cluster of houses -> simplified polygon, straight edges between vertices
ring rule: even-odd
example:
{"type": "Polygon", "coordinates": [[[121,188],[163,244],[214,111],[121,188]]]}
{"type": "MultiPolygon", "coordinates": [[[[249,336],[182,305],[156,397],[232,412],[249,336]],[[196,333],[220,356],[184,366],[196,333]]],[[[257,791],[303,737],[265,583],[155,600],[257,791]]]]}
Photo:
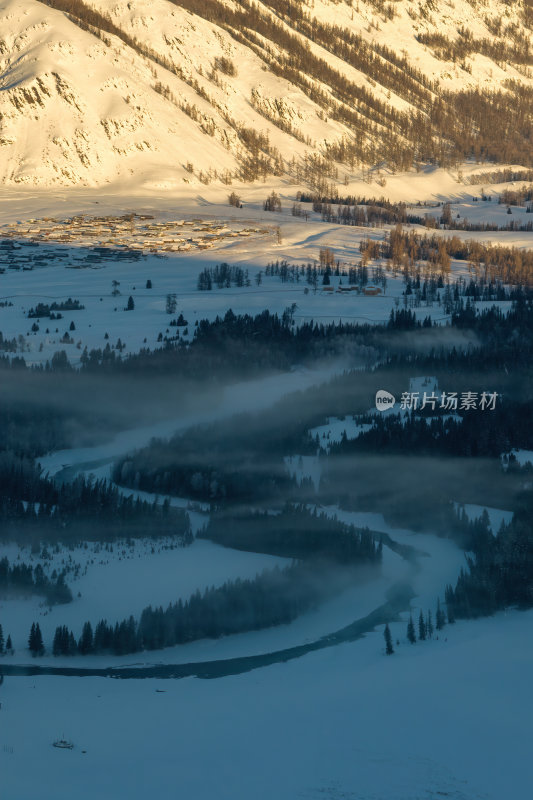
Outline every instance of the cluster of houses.
{"type": "Polygon", "coordinates": [[[235,237],[247,237],[268,232],[257,228],[249,228],[239,225],[232,230],[225,224],[217,221],[187,220],[156,221],[152,215],[128,214],[120,216],[108,216],[94,217],[78,215],[62,219],[48,217],[11,223],[0,228],[0,267],[31,268],[61,259],[61,248],[50,250],[39,247],[39,253],[30,253],[28,248],[48,243],[79,245],[90,248],[90,253],[76,258],[70,250],[62,259],[77,262],[70,266],[91,266],[91,261],[96,263],[123,258],[129,259],[150,254],[164,254],[212,247],[216,242],[235,237]]]}
{"type": "Polygon", "coordinates": [[[134,250],[104,248],[99,246],[92,248],[80,247],[75,250],[67,250],[53,244],[48,246],[38,242],[21,239],[14,240],[6,239],[0,239],[0,275],[8,269],[25,271],[54,264],[72,268],[98,268],[103,262],[120,261],[133,261],[142,258],[142,254],[134,250]]]}
{"type": "Polygon", "coordinates": [[[359,295],[372,296],[383,295],[383,288],[369,284],[362,286],[357,285],[343,286],[341,285],[336,288],[333,286],[325,286],[321,289],[323,293],[337,293],[348,294],[355,293],[359,295]]]}

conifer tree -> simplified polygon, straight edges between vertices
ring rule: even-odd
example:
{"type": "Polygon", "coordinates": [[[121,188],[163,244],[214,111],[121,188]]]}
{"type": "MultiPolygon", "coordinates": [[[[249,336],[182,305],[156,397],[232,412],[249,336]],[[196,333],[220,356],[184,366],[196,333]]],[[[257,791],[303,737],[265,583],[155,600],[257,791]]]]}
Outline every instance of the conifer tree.
{"type": "Polygon", "coordinates": [[[407,626],[407,637],[410,643],[413,644],[416,642],[416,637],[414,623],[412,617],[411,615],[407,626]]]}
{"type": "Polygon", "coordinates": [[[12,643],[11,637],[9,634],[6,641],[6,652],[11,653],[15,652],[14,651],[12,643]]]}
{"type": "Polygon", "coordinates": [[[77,650],[76,644],[73,651],[71,648],[70,643],[70,638],[74,635],[68,630],[67,626],[58,626],[56,630],[53,643],[53,653],[55,656],[60,655],[69,655],[74,654],[77,650]]]}
{"type": "Polygon", "coordinates": [[[418,624],[418,634],[419,640],[426,640],[426,625],[423,614],[422,609],[420,612],[418,624]]]}
{"type": "Polygon", "coordinates": [[[2,655],[5,653],[4,640],[3,630],[1,624],[0,625],[0,655],[2,655]]]}
{"type": "Polygon", "coordinates": [[[384,635],[386,647],[386,654],[389,655],[393,654],[394,652],[391,633],[388,623],[385,625],[384,635]]]}
{"type": "Polygon", "coordinates": [[[427,635],[430,640],[433,636],[434,630],[434,627],[432,619],[431,610],[428,610],[427,617],[427,626],[426,624],[427,635]]]}
{"type": "Polygon", "coordinates": [[[166,314],[173,314],[176,312],[177,304],[177,297],[175,293],[171,293],[166,295],[166,314]]]}
{"type": "Polygon", "coordinates": [[[32,623],[30,634],[28,640],[28,646],[33,656],[42,655],[44,654],[44,646],[43,639],[39,623],[32,623]]]}
{"type": "Polygon", "coordinates": [[[62,628],[57,626],[54,636],[52,648],[53,655],[57,656],[63,653],[62,646],[62,628]]]}
{"type": "Polygon", "coordinates": [[[35,649],[35,623],[32,623],[29,636],[28,639],[28,645],[29,651],[33,653],[35,649]]]}
{"type": "Polygon", "coordinates": [[[84,655],[90,653],[93,649],[93,634],[92,627],[90,622],[86,622],[83,627],[82,634],[79,641],[78,646],[79,652],[84,655]]]}
{"type": "Polygon", "coordinates": [[[36,655],[43,655],[45,651],[42,633],[38,622],[35,629],[35,651],[36,655]]]}

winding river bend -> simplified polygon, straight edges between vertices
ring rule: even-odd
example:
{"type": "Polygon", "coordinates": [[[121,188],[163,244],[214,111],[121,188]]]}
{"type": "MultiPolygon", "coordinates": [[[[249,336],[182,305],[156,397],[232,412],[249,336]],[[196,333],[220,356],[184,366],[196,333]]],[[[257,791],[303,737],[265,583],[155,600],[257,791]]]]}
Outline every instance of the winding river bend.
{"type": "Polygon", "coordinates": [[[211,679],[240,674],[278,663],[283,663],[303,656],[308,653],[356,640],[373,630],[376,626],[397,620],[401,612],[409,609],[411,599],[416,595],[408,584],[396,584],[389,589],[387,602],[383,604],[364,617],[337,631],[312,642],[264,654],[209,661],[180,664],[153,665],[144,667],[77,668],[31,665],[2,665],[0,669],[4,676],[47,676],[84,677],[100,677],[122,679],[176,679],[188,677],[211,679]]]}
{"type": "MultiPolygon", "coordinates": [[[[75,667],[32,664],[0,664],[0,676],[29,676],[99,677],[121,679],[176,679],[188,677],[211,679],[240,674],[264,667],[297,659],[309,653],[359,639],[379,626],[398,620],[401,613],[410,609],[411,600],[417,594],[409,582],[395,582],[388,588],[385,602],[365,616],[355,620],[347,626],[309,642],[266,653],[195,662],[172,664],[151,664],[143,666],[75,667]]],[[[57,482],[72,480],[76,474],[110,466],[116,456],[148,441],[155,432],[152,427],[124,433],[105,445],[53,454],[43,460],[45,471],[50,471],[57,482]]],[[[422,569],[421,557],[430,555],[409,544],[399,542],[383,531],[370,531],[410,565],[407,581],[414,580],[422,569]]],[[[269,405],[281,395],[294,388],[292,374],[287,386],[271,385],[271,379],[260,381],[262,389],[269,388],[262,398],[264,405],[269,405]]],[[[157,433],[169,435],[177,428],[183,429],[199,421],[195,418],[159,424],[157,433]]],[[[217,417],[223,417],[234,411],[236,392],[230,392],[231,402],[223,404],[217,417]]],[[[324,379],[324,373],[306,374],[304,383],[312,384],[324,379]]],[[[239,401],[243,402],[239,391],[239,401]]]]}

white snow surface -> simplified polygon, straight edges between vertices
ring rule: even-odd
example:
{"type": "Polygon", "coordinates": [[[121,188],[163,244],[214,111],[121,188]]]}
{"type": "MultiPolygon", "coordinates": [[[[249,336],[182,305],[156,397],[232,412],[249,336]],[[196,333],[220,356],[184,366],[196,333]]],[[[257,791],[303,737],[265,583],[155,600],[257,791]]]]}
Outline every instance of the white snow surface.
{"type": "MultiPolygon", "coordinates": [[[[0,329],[6,338],[30,333],[27,309],[41,300],[79,298],[87,310],[64,315],[58,326],[27,335],[26,360],[39,364],[62,348],[76,364],[83,349],[123,339],[126,354],[155,344],[167,325],[165,294],[175,292],[191,333],[195,321],[228,311],[256,313],[266,307],[279,313],[296,301],[295,320],[385,322],[402,293],[402,281],[389,274],[385,297],[328,295],[266,278],[258,288],[253,278],[269,261],[314,262],[321,247],[331,247],[344,266],[358,262],[361,238],[383,239],[386,228],[352,228],[289,216],[298,186],[273,178],[262,184],[204,185],[184,168],[189,160],[204,171],[235,169],[237,145],[219,110],[225,108],[243,124],[269,133],[272,144],[299,157],[308,148],[258,114],[249,103],[251,87],[317,142],[342,136],[342,125],[318,118],[314,104],[294,87],[262,70],[260,60],[221,30],[163,0],[96,0],[92,5],[112,15],[121,28],[179,66],[208,89],[213,102],[203,101],[185,81],[148,62],[113,36],[109,46],[37,0],[0,0],[0,205],[0,226],[48,215],[150,213],[160,221],[183,218],[224,220],[230,228],[255,223],[270,228],[268,235],[219,241],[209,249],[79,270],[58,265],[0,275],[0,298],[14,304],[0,309],[0,329]],[[251,287],[198,293],[198,271],[221,260],[250,269],[251,287]],[[198,72],[222,54],[238,62],[238,75],[217,88],[198,72]],[[159,79],[178,97],[200,107],[199,124],[153,89],[159,79]],[[281,192],[283,214],[264,214],[261,203],[272,189],[281,192]],[[244,210],[228,209],[226,196],[233,188],[242,196],[244,210]],[[58,341],[72,318],[77,326],[72,346],[58,341]],[[130,293],[136,302],[133,314],[121,311],[130,293]],[[120,281],[121,297],[110,297],[113,279],[120,281]],[[214,137],[204,134],[201,125],[214,124],[214,137]]],[[[448,626],[436,640],[411,646],[405,640],[406,614],[391,627],[396,654],[384,656],[382,628],[360,640],[245,674],[211,681],[115,680],[48,677],[6,678],[0,689],[0,791],[3,800],[140,800],[178,796],[192,800],[408,800],[497,800],[529,797],[532,720],[528,702],[533,656],[530,636],[533,612],[508,611],[492,618],[448,626]],[[52,741],[63,735],[74,740],[73,751],[54,750],[52,741]]],[[[31,622],[38,619],[48,642],[57,624],[68,624],[78,635],[82,621],[114,620],[235,577],[249,577],[283,559],[233,551],[197,539],[189,549],[165,550],[165,543],[140,542],[113,555],[74,550],[73,560],[109,560],[109,564],[87,564],[87,573],[73,583],[74,603],[48,611],[37,599],[0,602],[0,620],[18,650],[6,663],[30,663],[24,641],[31,622]]],[[[464,563],[464,556],[450,540],[389,527],[380,514],[325,510],[349,522],[384,532],[423,551],[418,572],[385,546],[382,577],[357,585],[287,626],[116,659],[118,665],[221,659],[267,652],[311,641],[369,613],[384,601],[387,588],[397,580],[409,580],[414,588],[413,613],[431,608],[464,563]]],[[[501,14],[512,24],[521,4],[456,0],[414,20],[415,3],[403,3],[393,22],[377,17],[375,3],[360,1],[356,6],[315,0],[313,13],[408,54],[412,63],[455,89],[471,85],[499,86],[510,77],[532,81],[479,55],[471,59],[472,73],[437,59],[413,36],[422,29],[455,34],[459,19],[479,37],[488,35],[484,20],[501,14]]],[[[473,222],[527,222],[525,208],[508,209],[494,201],[506,185],[488,184],[483,174],[493,166],[468,162],[459,170],[428,167],[414,173],[349,174],[341,192],[409,202],[414,213],[441,215],[436,203],[451,200],[452,214],[473,222]],[[472,201],[482,188],[493,197],[491,202],[472,201]]],[[[215,418],[209,406],[191,414],[120,434],[110,443],[51,454],[41,461],[52,475],[68,463],[108,476],[110,459],[189,425],[215,418]]],[[[341,367],[327,364],[318,374],[302,371],[227,388],[217,418],[247,407],[252,389],[259,409],[286,393],[330,376],[341,367]]],[[[532,233],[439,231],[443,235],[530,248],[532,233]]],[[[286,460],[290,470],[319,480],[320,459],[294,456],[286,460]]],[[[91,666],[111,663],[109,657],[46,659],[47,663],[91,666]]],[[[319,430],[337,438],[348,421],[330,419],[319,430]]],[[[487,508],[494,534],[510,512],[487,508]]],[[[421,307],[416,314],[446,321],[441,306],[421,307]]],[[[344,65],[347,76],[370,86],[365,77],[344,65]]],[[[463,264],[453,263],[453,276],[469,277],[463,264]]],[[[73,259],[80,246],[56,245],[73,259]]],[[[533,461],[532,451],[516,451],[519,462],[533,461]]],[[[196,530],[205,518],[200,512],[190,512],[196,530]]],[[[18,556],[13,546],[4,546],[0,555],[18,556]]],[[[483,508],[469,505],[467,515],[477,517],[483,508]]],[[[389,102],[399,108],[405,103],[393,94],[389,102]]]]}
{"type": "Polygon", "coordinates": [[[486,509],[489,519],[489,524],[493,534],[497,535],[502,523],[509,524],[513,516],[513,512],[505,510],[474,504],[455,504],[458,510],[464,509],[467,516],[470,520],[474,520],[480,518],[486,509]]]}
{"type": "Polygon", "coordinates": [[[513,449],[512,453],[513,453],[517,460],[520,465],[523,466],[527,464],[533,465],[533,450],[521,449],[513,449]]]}
{"type": "MultiPolygon", "coordinates": [[[[236,235],[209,239],[209,250],[192,243],[187,252],[168,252],[152,239],[149,247],[159,246],[158,254],[147,250],[141,259],[115,261],[105,257],[93,268],[74,268],[83,250],[98,243],[98,239],[89,235],[73,243],[53,243],[45,241],[25,250],[37,254],[43,248],[62,254],[63,260],[49,261],[30,270],[10,268],[9,263],[0,274],[0,329],[5,339],[18,339],[17,352],[30,364],[44,363],[62,349],[73,364],[78,366],[84,349],[101,349],[121,343],[122,356],[162,346],[161,337],[177,335],[186,342],[192,338],[196,321],[223,316],[230,308],[236,313],[257,314],[266,308],[279,315],[295,304],[293,318],[296,326],[308,322],[386,323],[393,308],[404,308],[404,284],[400,274],[389,271],[382,259],[370,264],[370,269],[380,266],[388,271],[385,294],[371,297],[351,292],[324,292],[308,286],[303,275],[299,281],[283,283],[278,277],[264,275],[268,263],[286,260],[291,266],[318,262],[321,248],[330,247],[344,271],[361,262],[360,243],[366,236],[381,242],[389,228],[354,227],[322,222],[316,213],[308,222],[289,213],[295,187],[285,188],[283,213],[267,214],[261,209],[265,193],[280,184],[269,183],[266,187],[247,187],[246,209],[229,211],[226,190],[209,189],[209,201],[197,193],[178,197],[147,195],[126,197],[111,193],[76,189],[63,192],[0,191],[0,241],[7,231],[31,230],[31,221],[51,217],[65,219],[77,213],[86,215],[89,222],[96,216],[121,215],[134,212],[154,216],[154,224],[194,220],[197,228],[222,226],[236,235]],[[199,291],[197,285],[199,272],[222,262],[248,270],[250,286],[199,291]],[[62,320],[28,319],[28,312],[40,302],[48,304],[76,298],[85,309],[63,313],[62,320]],[[175,293],[177,304],[175,315],[165,312],[167,295],[175,293]],[[170,321],[182,313],[187,323],[186,328],[170,326],[170,321]],[[246,226],[258,232],[245,237],[238,235],[246,226]],[[134,311],[125,311],[129,295],[134,301],[134,311]],[[113,281],[118,281],[119,296],[112,296],[113,281]],[[277,224],[281,232],[281,243],[275,233],[277,224]],[[145,288],[149,279],[153,288],[145,288]],[[71,321],[76,329],[69,331],[71,321]]],[[[452,235],[530,249],[533,240],[531,232],[467,232],[438,231],[439,236],[452,235]]],[[[420,321],[429,316],[440,325],[448,320],[442,305],[435,302],[412,309],[420,321]]],[[[450,279],[469,278],[466,262],[452,261],[450,279]]],[[[438,185],[428,173],[424,191],[435,191],[438,185]]],[[[404,175],[403,190],[408,193],[412,184],[411,177],[404,175]]],[[[27,232],[19,238],[31,243],[33,234],[27,232]]],[[[505,312],[510,304],[506,300],[496,304],[505,312]]],[[[454,332],[460,343],[468,344],[461,332],[454,332]]],[[[333,276],[332,287],[338,288],[341,278],[333,276]]],[[[480,309],[494,304],[480,302],[480,309]]]]}
{"type": "Polygon", "coordinates": [[[310,436],[314,438],[318,435],[321,449],[328,451],[330,443],[340,443],[344,433],[348,439],[355,439],[361,434],[371,429],[373,425],[365,423],[358,423],[353,416],[349,415],[342,419],[331,417],[327,418],[326,424],[314,428],[309,431],[310,436]]]}
{"type": "MultiPolygon", "coordinates": [[[[323,152],[324,142],[334,142],[354,134],[319,107],[300,87],[270,72],[257,52],[234,39],[227,30],[166,0],[93,0],[89,5],[118,27],[118,35],[85,31],[72,18],[35,0],[1,0],[0,11],[0,74],[2,126],[0,132],[0,182],[10,186],[113,185],[171,190],[188,185],[199,187],[215,173],[236,172],[242,147],[235,128],[245,127],[266,133],[285,158],[323,152]],[[231,60],[237,68],[233,76],[214,70],[221,57],[231,60]],[[186,169],[189,162],[194,165],[194,175],[186,169]]],[[[502,0],[489,0],[480,7],[465,0],[456,0],[455,5],[429,9],[410,3],[395,4],[396,17],[387,20],[376,2],[360,0],[356,8],[328,0],[320,0],[308,11],[321,21],[346,27],[369,42],[385,45],[412,67],[451,91],[474,87],[492,91],[502,87],[507,79],[530,86],[531,77],[511,63],[499,63],[475,53],[461,65],[436,58],[433,48],[421,44],[416,37],[422,32],[439,33],[457,39],[457,20],[474,36],[512,47],[512,36],[505,30],[498,36],[488,30],[487,23],[500,16],[511,26],[521,25],[521,2],[510,5],[502,0]]],[[[306,43],[310,51],[384,103],[408,111],[410,102],[294,30],[289,31],[306,43]]],[[[268,6],[257,3],[266,18],[274,13],[268,6]]],[[[277,43],[265,42],[275,55],[279,50],[277,43]]]]}
{"type": "Polygon", "coordinates": [[[407,800],[447,797],[457,800],[501,800],[505,797],[525,798],[530,794],[529,756],[532,724],[528,698],[533,651],[524,633],[533,624],[533,612],[511,612],[446,628],[440,639],[412,646],[405,641],[405,624],[392,625],[393,638],[402,638],[393,657],[384,656],[382,631],[366,636],[363,640],[316,652],[297,660],[248,673],[216,680],[187,679],[174,681],[47,678],[6,678],[1,690],[0,764],[3,791],[9,800],[71,800],[74,792],[78,800],[181,796],[197,800],[247,800],[347,799],[360,800],[407,800]],[[52,742],[63,735],[75,743],[72,751],[54,750],[52,742]]]}
{"type": "MultiPolygon", "coordinates": [[[[50,646],[57,625],[67,625],[79,637],[81,624],[88,619],[94,625],[101,619],[117,622],[133,614],[137,619],[147,605],[167,607],[168,603],[187,599],[198,589],[202,590],[236,578],[254,578],[262,569],[289,563],[286,559],[227,549],[206,540],[195,540],[191,547],[170,549],[166,540],[136,542],[132,548],[122,543],[113,543],[114,553],[107,553],[102,546],[96,554],[91,543],[88,550],[77,548],[70,554],[66,548],[52,563],[61,568],[63,558],[67,563],[70,555],[75,563],[81,564],[81,575],[79,579],[66,578],[75,596],[71,603],[49,609],[37,595],[24,600],[0,600],[0,619],[4,629],[12,633],[13,645],[18,652],[12,658],[17,663],[26,660],[27,634],[33,621],[39,621],[44,637],[50,646]],[[86,565],[88,574],[83,574],[86,565]]],[[[27,562],[30,553],[26,550],[20,555],[27,562]]],[[[0,551],[1,556],[7,548],[1,546],[0,551]]]]}

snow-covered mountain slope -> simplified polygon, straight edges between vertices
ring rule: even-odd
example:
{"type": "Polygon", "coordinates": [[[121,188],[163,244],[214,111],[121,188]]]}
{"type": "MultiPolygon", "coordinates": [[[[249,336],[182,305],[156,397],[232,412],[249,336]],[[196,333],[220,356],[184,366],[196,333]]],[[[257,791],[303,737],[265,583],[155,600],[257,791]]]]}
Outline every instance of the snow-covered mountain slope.
{"type": "Polygon", "coordinates": [[[533,163],[532,127],[533,59],[529,2],[458,0],[442,3],[431,0],[356,0],[295,2],[231,0],[0,0],[0,181],[6,184],[99,186],[116,180],[166,189],[190,182],[253,180],[272,174],[286,174],[317,187],[361,166],[379,163],[402,170],[422,161],[457,163],[469,155],[528,164],[533,163]]]}

